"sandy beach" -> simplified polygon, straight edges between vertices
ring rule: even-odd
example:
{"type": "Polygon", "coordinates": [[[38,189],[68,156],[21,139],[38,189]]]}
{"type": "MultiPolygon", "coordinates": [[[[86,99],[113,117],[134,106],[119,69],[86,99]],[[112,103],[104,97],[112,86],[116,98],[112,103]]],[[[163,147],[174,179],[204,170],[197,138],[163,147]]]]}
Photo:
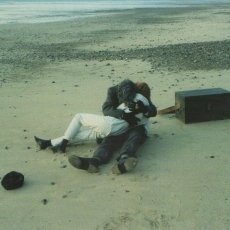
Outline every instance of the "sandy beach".
{"type": "Polygon", "coordinates": [[[184,124],[176,118],[174,113],[151,118],[151,133],[149,138],[138,150],[138,165],[132,172],[117,176],[111,173],[111,168],[116,162],[117,151],[109,163],[100,167],[99,173],[92,174],[72,167],[68,162],[68,156],[73,154],[90,158],[98,145],[92,142],[70,146],[65,154],[37,150],[33,136],[49,139],[61,136],[76,113],[83,112],[102,114],[101,107],[106,97],[107,88],[126,78],[136,81],[146,81],[152,89],[152,101],[159,110],[175,104],[175,91],[215,88],[230,90],[229,78],[230,74],[230,5],[196,6],[186,8],[169,8],[124,10],[120,11],[114,10],[112,14],[78,20],[48,23],[28,24],[4,24],[0,26],[1,41],[0,46],[0,153],[1,160],[0,178],[10,171],[20,171],[25,177],[24,186],[16,190],[8,191],[2,187],[0,193],[0,228],[6,230],[63,230],[67,229],[90,230],[151,230],[155,229],[168,230],[230,230],[230,196],[229,192],[230,180],[229,154],[230,144],[229,140],[230,120],[222,120],[192,124],[184,124]]]}

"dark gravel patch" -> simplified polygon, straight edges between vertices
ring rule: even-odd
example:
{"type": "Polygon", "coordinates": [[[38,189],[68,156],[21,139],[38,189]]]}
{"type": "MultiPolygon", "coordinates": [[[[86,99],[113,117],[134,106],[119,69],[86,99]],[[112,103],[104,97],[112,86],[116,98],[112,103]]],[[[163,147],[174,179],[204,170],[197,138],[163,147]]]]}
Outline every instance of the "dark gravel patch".
{"type": "Polygon", "coordinates": [[[153,69],[184,70],[197,70],[230,69],[230,40],[226,40],[222,41],[202,42],[159,46],[157,47],[141,49],[125,49],[118,51],[101,50],[99,52],[74,49],[74,46],[70,44],[55,44],[47,46],[31,47],[34,51],[18,52],[11,51],[0,59],[0,64],[16,65],[25,66],[25,68],[35,68],[40,65],[44,65],[48,62],[55,61],[80,60],[96,60],[100,61],[111,60],[126,60],[139,59],[143,61],[147,61],[151,63],[153,69]],[[11,52],[11,56],[7,55],[11,52]]]}
{"type": "Polygon", "coordinates": [[[54,50],[45,50],[41,53],[36,54],[36,59],[40,59],[45,57],[48,59],[59,60],[63,59],[68,60],[74,59],[91,60],[105,61],[106,60],[125,60],[140,59],[143,61],[148,61],[152,63],[153,68],[166,68],[176,70],[201,70],[224,69],[230,69],[230,40],[226,40],[224,41],[202,42],[194,43],[190,43],[170,45],[166,45],[152,48],[140,49],[126,49],[119,51],[105,51],[103,50],[98,52],[76,51],[71,50],[60,47],[54,50]]]}

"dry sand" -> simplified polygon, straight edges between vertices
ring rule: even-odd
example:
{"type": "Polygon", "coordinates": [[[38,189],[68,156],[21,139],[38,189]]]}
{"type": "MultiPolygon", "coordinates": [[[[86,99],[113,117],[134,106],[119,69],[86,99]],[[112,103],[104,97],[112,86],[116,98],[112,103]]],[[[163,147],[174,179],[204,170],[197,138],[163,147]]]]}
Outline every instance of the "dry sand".
{"type": "MultiPolygon", "coordinates": [[[[172,114],[151,118],[151,136],[138,150],[138,165],[132,172],[118,176],[111,174],[111,168],[115,163],[116,152],[110,163],[101,167],[99,173],[92,174],[76,169],[69,165],[67,157],[72,154],[83,156],[91,156],[97,147],[97,143],[86,143],[69,147],[66,154],[54,154],[48,151],[37,151],[33,135],[47,139],[61,136],[74,115],[78,112],[88,112],[101,114],[101,106],[106,96],[107,88],[126,78],[145,81],[152,87],[152,102],[160,109],[173,105],[175,91],[220,87],[229,90],[230,67],[204,69],[200,68],[181,68],[170,66],[153,66],[154,60],[149,61],[147,57],[139,58],[129,56],[118,59],[111,57],[93,58],[94,52],[128,51],[138,49],[146,49],[173,44],[190,44],[200,42],[230,41],[229,5],[182,9],[162,9],[134,10],[117,12],[113,15],[76,21],[37,24],[1,25],[0,64],[0,152],[1,160],[0,177],[13,170],[23,173],[25,177],[24,187],[16,190],[7,191],[2,188],[0,194],[0,229],[9,230],[54,230],[73,229],[86,230],[90,229],[103,230],[140,230],[160,229],[183,230],[230,230],[230,199],[229,190],[230,182],[229,151],[230,147],[229,136],[230,125],[229,120],[225,120],[185,125],[172,114]],[[88,55],[85,60],[77,57],[80,52],[88,55]],[[45,198],[47,203],[42,203],[45,198]]],[[[224,56],[229,60],[229,45],[224,56]]]]}

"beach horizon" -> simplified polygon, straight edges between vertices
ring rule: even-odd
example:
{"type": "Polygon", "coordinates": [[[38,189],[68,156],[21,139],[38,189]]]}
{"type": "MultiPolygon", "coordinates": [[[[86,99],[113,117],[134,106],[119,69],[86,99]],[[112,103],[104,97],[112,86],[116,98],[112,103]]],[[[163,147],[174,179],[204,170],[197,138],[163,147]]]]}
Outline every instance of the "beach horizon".
{"type": "Polygon", "coordinates": [[[190,1],[192,0],[182,1],[181,0],[171,1],[167,0],[161,1],[138,0],[134,1],[130,0],[122,1],[117,1],[111,0],[107,1],[89,0],[76,1],[72,0],[60,0],[62,1],[54,0],[43,1],[33,0],[29,0],[25,1],[24,0],[20,1],[2,1],[0,4],[1,15],[0,16],[0,24],[23,23],[40,23],[55,22],[73,20],[79,20],[90,17],[90,18],[105,15],[115,14],[115,11],[125,10],[132,9],[166,8],[183,7],[191,7],[212,4],[225,4],[229,2],[225,1],[219,1],[215,0],[209,1],[190,1]]]}

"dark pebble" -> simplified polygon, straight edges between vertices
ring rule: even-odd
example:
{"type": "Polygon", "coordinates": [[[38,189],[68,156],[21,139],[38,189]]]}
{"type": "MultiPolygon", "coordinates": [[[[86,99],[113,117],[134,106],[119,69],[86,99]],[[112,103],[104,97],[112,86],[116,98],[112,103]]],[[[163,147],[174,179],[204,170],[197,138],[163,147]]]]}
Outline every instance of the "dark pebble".
{"type": "Polygon", "coordinates": [[[46,205],[48,201],[46,200],[48,199],[42,199],[42,203],[45,205],[46,205]]]}

